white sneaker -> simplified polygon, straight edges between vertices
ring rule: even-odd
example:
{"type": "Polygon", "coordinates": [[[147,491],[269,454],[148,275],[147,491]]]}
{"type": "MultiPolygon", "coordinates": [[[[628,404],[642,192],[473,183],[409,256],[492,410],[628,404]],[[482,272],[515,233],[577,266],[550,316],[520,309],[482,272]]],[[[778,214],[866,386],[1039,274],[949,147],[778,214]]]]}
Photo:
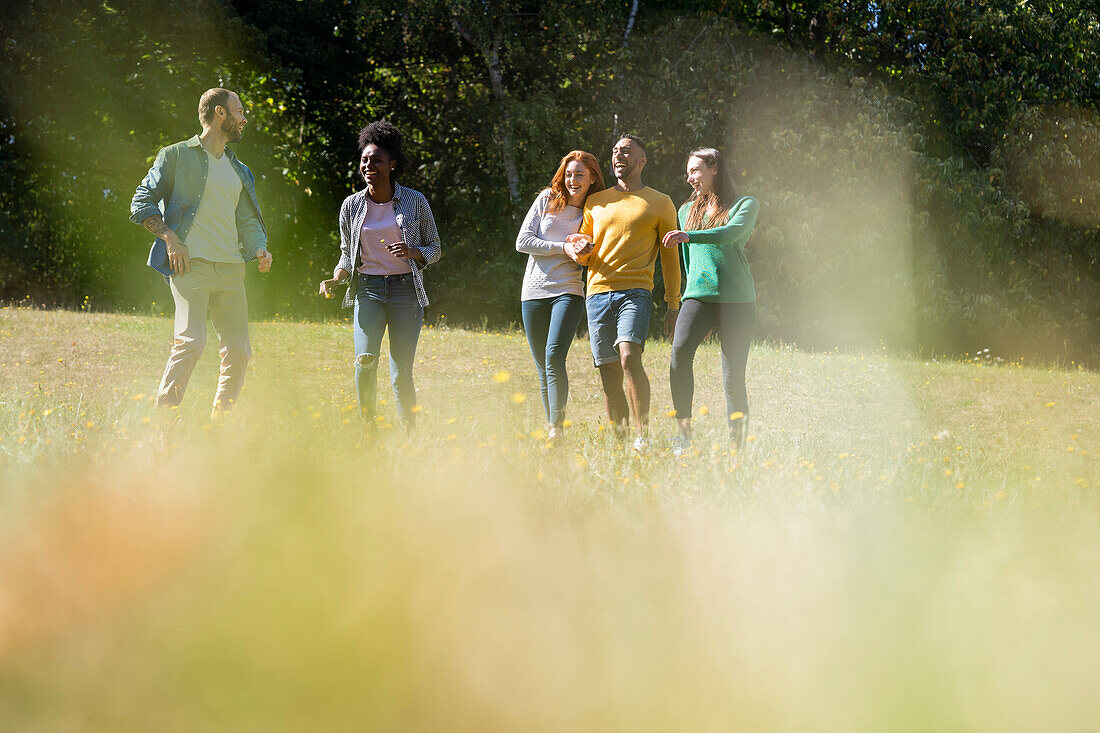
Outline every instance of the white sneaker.
{"type": "Polygon", "coordinates": [[[674,457],[681,457],[691,449],[691,440],[679,435],[671,439],[672,453],[674,457]]]}

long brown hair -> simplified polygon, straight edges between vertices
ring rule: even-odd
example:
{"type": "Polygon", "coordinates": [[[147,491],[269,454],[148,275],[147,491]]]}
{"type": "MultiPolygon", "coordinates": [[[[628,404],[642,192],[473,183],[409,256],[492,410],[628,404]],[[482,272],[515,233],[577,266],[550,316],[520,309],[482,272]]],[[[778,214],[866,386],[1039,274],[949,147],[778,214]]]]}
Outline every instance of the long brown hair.
{"type": "Polygon", "coordinates": [[[586,196],[605,188],[603,176],[597,159],[593,154],[579,150],[573,150],[563,157],[555,173],[547,190],[551,192],[547,209],[547,213],[554,213],[562,211],[568,203],[569,197],[564,181],[567,166],[570,162],[577,161],[583,163],[592,176],[593,181],[587,192],[586,196]]]}
{"type": "Polygon", "coordinates": [[[703,194],[693,191],[690,201],[692,202],[685,225],[687,230],[696,230],[724,225],[728,222],[730,209],[736,197],[726,164],[720,153],[715,148],[699,148],[689,153],[689,158],[694,157],[701,159],[706,166],[715,170],[714,184],[710,193],[703,194]]]}

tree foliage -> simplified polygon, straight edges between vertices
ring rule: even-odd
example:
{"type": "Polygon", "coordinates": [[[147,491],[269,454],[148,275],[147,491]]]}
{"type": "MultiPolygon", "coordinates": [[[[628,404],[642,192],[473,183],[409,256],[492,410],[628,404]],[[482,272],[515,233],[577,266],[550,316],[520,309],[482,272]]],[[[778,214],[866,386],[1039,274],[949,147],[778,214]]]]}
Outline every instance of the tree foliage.
{"type": "Polygon", "coordinates": [[[196,98],[209,85],[239,89],[251,120],[239,153],[255,172],[278,264],[270,277],[254,282],[253,309],[264,314],[331,315],[328,305],[312,297],[313,283],[334,265],[338,202],[356,188],[355,139],[360,126],[386,116],[404,130],[415,165],[406,181],[428,195],[444,238],[445,260],[431,272],[432,316],[492,324],[518,320],[518,286],[524,259],[511,248],[519,218],[566,151],[592,150],[605,164],[615,135],[633,130],[651,144],[647,182],[681,201],[687,194],[682,171],[687,152],[698,144],[718,145],[732,160],[739,190],[758,196],[763,207],[749,255],[758,284],[762,334],[814,346],[884,341],[900,347],[962,352],[990,345],[1005,352],[1099,360],[1100,26],[1093,3],[946,0],[650,2],[443,0],[181,0],[170,9],[126,0],[25,0],[0,15],[0,297],[71,305],[88,297],[103,307],[140,307],[168,300],[162,283],[143,268],[144,232],[126,221],[128,199],[158,147],[196,132],[196,98]]]}

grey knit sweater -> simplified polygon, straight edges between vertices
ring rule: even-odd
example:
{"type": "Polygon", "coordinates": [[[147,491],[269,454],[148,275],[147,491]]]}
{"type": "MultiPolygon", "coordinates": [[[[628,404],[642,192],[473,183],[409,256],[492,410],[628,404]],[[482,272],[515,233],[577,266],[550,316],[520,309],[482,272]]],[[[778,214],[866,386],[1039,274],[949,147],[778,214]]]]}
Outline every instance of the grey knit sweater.
{"type": "Polygon", "coordinates": [[[521,301],[554,297],[565,294],[583,295],[582,268],[564,253],[563,243],[568,235],[576,233],[580,227],[583,212],[579,207],[567,206],[561,212],[547,213],[546,208],[552,193],[546,189],[536,197],[520,229],[516,242],[516,250],[529,255],[521,292],[521,301]]]}

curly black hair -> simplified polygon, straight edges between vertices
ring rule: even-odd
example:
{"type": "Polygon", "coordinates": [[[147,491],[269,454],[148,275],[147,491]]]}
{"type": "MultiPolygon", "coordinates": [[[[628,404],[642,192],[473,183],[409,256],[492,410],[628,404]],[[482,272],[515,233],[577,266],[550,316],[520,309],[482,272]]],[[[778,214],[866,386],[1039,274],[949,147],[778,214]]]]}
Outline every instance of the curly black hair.
{"type": "Polygon", "coordinates": [[[358,146],[360,155],[367,146],[373,144],[385,150],[396,165],[390,177],[394,180],[400,178],[410,165],[410,161],[403,148],[403,134],[391,123],[384,119],[370,123],[360,131],[358,138],[358,146]]]}

